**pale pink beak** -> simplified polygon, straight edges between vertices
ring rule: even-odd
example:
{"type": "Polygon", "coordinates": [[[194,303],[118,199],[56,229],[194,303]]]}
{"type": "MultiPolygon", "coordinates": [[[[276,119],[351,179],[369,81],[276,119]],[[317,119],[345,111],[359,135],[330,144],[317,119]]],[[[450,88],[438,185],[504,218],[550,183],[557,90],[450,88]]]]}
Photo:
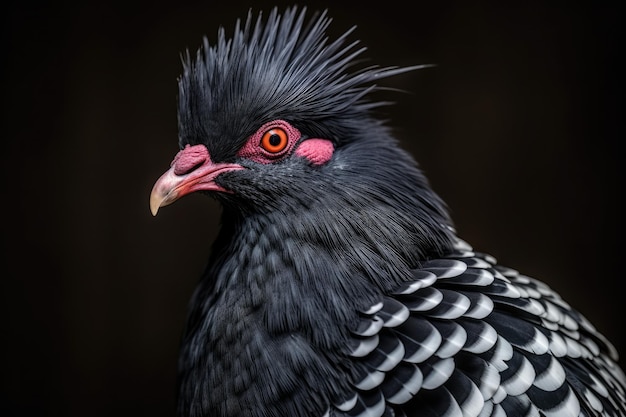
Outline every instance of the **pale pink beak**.
{"type": "Polygon", "coordinates": [[[230,163],[216,163],[212,162],[207,148],[203,145],[187,145],[184,149],[178,152],[171,164],[171,168],[162,175],[154,184],[150,197],[150,210],[155,217],[159,209],[172,203],[185,195],[199,190],[227,192],[229,191],[215,183],[215,179],[222,173],[234,170],[244,169],[241,165],[230,163]]]}

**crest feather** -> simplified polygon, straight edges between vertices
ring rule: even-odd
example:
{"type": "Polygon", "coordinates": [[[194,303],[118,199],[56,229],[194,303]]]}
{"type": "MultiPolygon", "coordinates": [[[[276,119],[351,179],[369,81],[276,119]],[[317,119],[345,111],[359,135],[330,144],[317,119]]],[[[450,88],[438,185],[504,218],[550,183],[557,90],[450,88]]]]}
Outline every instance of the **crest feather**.
{"type": "Polygon", "coordinates": [[[295,123],[302,123],[328,138],[339,142],[342,133],[354,128],[355,120],[363,122],[371,109],[389,103],[367,100],[367,95],[378,87],[375,83],[383,78],[423,67],[419,66],[402,68],[372,66],[355,70],[357,59],[366,49],[357,41],[347,42],[355,27],[351,28],[333,41],[325,35],[331,21],[326,12],[316,13],[307,19],[307,9],[294,6],[281,13],[274,7],[265,20],[261,12],[255,18],[250,11],[245,22],[237,20],[232,37],[228,39],[223,27],[219,29],[216,45],[210,45],[207,37],[193,59],[188,51],[183,59],[183,73],[179,79],[179,125],[181,146],[210,141],[212,135],[219,136],[221,144],[228,147],[223,153],[234,152],[246,137],[262,124],[273,119],[282,118],[295,123]]]}

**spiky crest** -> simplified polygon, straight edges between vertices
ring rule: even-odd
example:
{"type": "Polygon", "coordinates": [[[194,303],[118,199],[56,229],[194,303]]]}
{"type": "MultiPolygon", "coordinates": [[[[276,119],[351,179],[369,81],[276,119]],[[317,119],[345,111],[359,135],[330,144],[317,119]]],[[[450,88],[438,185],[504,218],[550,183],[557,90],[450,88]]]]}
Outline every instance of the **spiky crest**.
{"type": "Polygon", "coordinates": [[[216,45],[211,46],[207,37],[193,60],[188,51],[183,60],[184,71],[179,80],[179,121],[181,145],[203,143],[207,145],[214,156],[224,158],[235,153],[244,139],[263,123],[275,118],[283,118],[297,124],[308,134],[324,135],[338,143],[347,139],[341,134],[354,130],[354,119],[363,121],[372,109],[388,103],[368,99],[368,93],[380,88],[374,83],[381,79],[418,68],[414,67],[401,68],[372,66],[354,70],[358,58],[365,50],[357,41],[347,42],[355,26],[333,41],[329,41],[325,33],[331,22],[325,11],[306,19],[307,9],[295,7],[288,8],[281,16],[277,8],[272,9],[265,21],[261,12],[255,19],[251,11],[243,24],[238,20],[232,38],[228,39],[223,27],[219,29],[216,45]]]}

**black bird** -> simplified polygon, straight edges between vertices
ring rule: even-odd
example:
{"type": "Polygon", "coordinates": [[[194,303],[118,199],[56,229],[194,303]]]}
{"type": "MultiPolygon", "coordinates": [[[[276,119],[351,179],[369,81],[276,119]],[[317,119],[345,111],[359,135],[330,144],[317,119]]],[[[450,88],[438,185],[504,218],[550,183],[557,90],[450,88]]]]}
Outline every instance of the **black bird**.
{"type": "Polygon", "coordinates": [[[168,170],[155,184],[149,201],[152,212],[195,190],[214,196],[223,206],[220,232],[213,246],[207,267],[193,296],[179,360],[179,417],[218,416],[371,416],[625,416],[626,377],[617,364],[617,351],[592,325],[545,284],[499,264],[490,255],[477,252],[457,236],[444,202],[434,192],[413,158],[399,146],[375,110],[386,103],[371,98],[380,80],[415,68],[358,67],[363,50],[358,42],[348,42],[350,31],[332,41],[324,34],[331,20],[324,11],[309,18],[305,8],[291,7],[281,13],[276,9],[238,22],[230,39],[221,28],[215,46],[206,41],[195,57],[186,54],[179,84],[179,151],[168,170]]]}

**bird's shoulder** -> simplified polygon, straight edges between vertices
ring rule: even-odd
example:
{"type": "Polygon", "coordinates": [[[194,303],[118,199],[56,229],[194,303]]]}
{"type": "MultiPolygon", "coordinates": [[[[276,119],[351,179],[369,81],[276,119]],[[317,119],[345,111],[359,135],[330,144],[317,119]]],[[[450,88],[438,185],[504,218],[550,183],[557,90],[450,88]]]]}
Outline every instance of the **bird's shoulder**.
{"type": "Polygon", "coordinates": [[[350,349],[353,389],[336,401],[329,411],[330,416],[353,415],[383,416],[394,415],[470,416],[489,415],[551,415],[568,416],[589,415],[622,416],[626,413],[625,396],[626,377],[616,364],[617,356],[615,349],[581,314],[571,308],[558,294],[543,282],[501,265],[490,255],[476,252],[460,239],[454,251],[443,257],[426,261],[413,271],[413,278],[379,299],[367,310],[362,312],[359,324],[351,330],[350,349]]]}

